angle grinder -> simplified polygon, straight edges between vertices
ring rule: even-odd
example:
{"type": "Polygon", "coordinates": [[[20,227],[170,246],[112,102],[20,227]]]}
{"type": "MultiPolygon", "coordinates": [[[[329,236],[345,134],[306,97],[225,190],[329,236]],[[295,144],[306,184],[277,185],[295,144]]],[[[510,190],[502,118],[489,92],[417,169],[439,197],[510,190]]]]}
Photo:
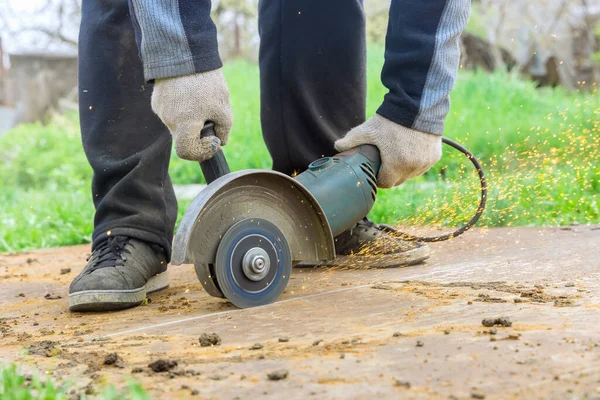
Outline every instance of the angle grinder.
{"type": "MultiPolygon", "coordinates": [[[[372,145],[363,145],[348,151],[313,161],[304,172],[293,177],[272,170],[246,170],[231,172],[221,149],[210,159],[199,163],[208,184],[192,202],[182,219],[174,240],[172,265],[194,264],[196,273],[205,290],[212,296],[226,298],[238,307],[245,308],[269,304],[279,297],[287,285],[293,267],[301,262],[317,264],[335,259],[334,237],[351,228],[369,213],[376,199],[377,189],[377,177],[381,162],[378,148],[372,145]]],[[[474,225],[484,211],[486,199],[486,181],[481,165],[470,152],[451,140],[443,138],[444,142],[465,154],[477,169],[482,187],[481,198],[477,212],[467,224],[452,233],[434,237],[418,237],[399,232],[391,227],[386,227],[390,232],[408,240],[431,242],[449,239],[463,233],[474,225]]],[[[202,137],[214,135],[214,123],[208,121],[201,133],[202,137]]]]}

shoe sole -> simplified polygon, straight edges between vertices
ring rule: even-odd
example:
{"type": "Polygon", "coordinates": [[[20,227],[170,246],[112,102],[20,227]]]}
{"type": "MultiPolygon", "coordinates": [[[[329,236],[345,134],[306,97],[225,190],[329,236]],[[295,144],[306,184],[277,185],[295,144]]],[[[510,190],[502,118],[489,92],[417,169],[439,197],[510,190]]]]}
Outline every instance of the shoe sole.
{"type": "Polygon", "coordinates": [[[72,311],[109,311],[120,310],[137,306],[141,304],[148,294],[167,288],[169,285],[168,270],[162,273],[151,277],[143,287],[137,289],[123,290],[89,290],[69,294],[69,309],[72,311]]]}
{"type": "Polygon", "coordinates": [[[354,268],[385,268],[404,267],[419,264],[423,262],[431,256],[431,248],[427,245],[422,245],[416,248],[399,253],[392,254],[374,255],[367,256],[357,255],[338,256],[333,260],[325,262],[315,263],[300,263],[297,267],[332,266],[354,268]]]}

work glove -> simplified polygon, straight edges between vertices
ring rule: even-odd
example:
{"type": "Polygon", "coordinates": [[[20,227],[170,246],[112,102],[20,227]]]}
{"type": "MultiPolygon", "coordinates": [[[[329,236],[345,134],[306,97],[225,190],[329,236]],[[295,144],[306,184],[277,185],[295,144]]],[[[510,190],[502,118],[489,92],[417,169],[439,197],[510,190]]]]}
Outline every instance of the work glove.
{"type": "Polygon", "coordinates": [[[335,141],[335,148],[342,152],[366,144],[374,145],[379,149],[381,158],[381,165],[378,175],[378,187],[387,188],[399,185],[413,177],[423,174],[441,158],[441,136],[408,128],[375,114],[372,118],[351,130],[341,139],[335,141]]]}
{"type": "Polygon", "coordinates": [[[194,161],[203,161],[212,157],[222,145],[226,145],[233,122],[233,117],[229,102],[229,91],[221,69],[177,77],[156,80],[152,96],[152,108],[173,135],[177,155],[183,159],[194,161]],[[215,125],[215,137],[200,138],[200,133],[206,121],[213,121],[215,125]]]}

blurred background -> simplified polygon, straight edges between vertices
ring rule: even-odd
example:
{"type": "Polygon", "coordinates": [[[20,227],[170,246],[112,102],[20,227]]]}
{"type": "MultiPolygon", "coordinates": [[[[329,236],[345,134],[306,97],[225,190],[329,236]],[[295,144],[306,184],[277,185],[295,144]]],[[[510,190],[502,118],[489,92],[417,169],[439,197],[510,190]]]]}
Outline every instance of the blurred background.
{"type": "MultiPolygon", "coordinates": [[[[599,102],[596,83],[600,68],[600,0],[473,0],[471,20],[461,39],[461,70],[452,97],[452,105],[445,134],[467,146],[481,159],[489,176],[489,205],[480,225],[486,227],[521,225],[559,225],[600,223],[599,202],[600,185],[598,125],[599,102]]],[[[77,36],[82,0],[2,0],[0,10],[0,252],[90,242],[94,211],[89,190],[91,173],[80,144],[77,111],[77,36]]],[[[213,18],[218,26],[220,50],[232,96],[235,124],[226,153],[232,169],[271,168],[270,158],[261,139],[259,114],[257,0],[222,0],[213,2],[213,18]]],[[[371,215],[375,221],[410,227],[413,231],[441,229],[463,223],[476,208],[479,181],[468,163],[447,148],[443,159],[425,175],[395,189],[382,191],[371,215]]],[[[368,36],[368,116],[376,110],[386,93],[379,80],[383,57],[389,0],[365,0],[368,36]]],[[[172,157],[170,172],[180,198],[180,215],[186,208],[203,179],[197,165],[172,157]]]]}

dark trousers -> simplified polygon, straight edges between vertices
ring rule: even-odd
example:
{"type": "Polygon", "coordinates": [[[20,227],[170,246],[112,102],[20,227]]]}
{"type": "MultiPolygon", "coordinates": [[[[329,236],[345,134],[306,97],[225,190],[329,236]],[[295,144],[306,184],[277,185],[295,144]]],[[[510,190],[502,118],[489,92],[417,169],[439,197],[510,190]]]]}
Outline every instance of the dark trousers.
{"type": "MultiPolygon", "coordinates": [[[[93,169],[92,194],[96,211],[93,236],[93,248],[111,235],[124,235],[160,245],[170,254],[173,231],[177,213],[177,203],[168,173],[172,141],[168,131],[151,109],[150,100],[153,85],[145,83],[127,0],[84,0],[79,45],[79,92],[81,128],[84,150],[93,169]]],[[[317,0],[290,1],[280,0],[261,0],[259,5],[261,100],[261,113],[263,136],[273,160],[273,168],[284,173],[304,170],[313,159],[334,153],[333,143],[350,129],[364,121],[366,87],[365,64],[365,18],[360,1],[330,0],[324,2],[317,0]]]]}

